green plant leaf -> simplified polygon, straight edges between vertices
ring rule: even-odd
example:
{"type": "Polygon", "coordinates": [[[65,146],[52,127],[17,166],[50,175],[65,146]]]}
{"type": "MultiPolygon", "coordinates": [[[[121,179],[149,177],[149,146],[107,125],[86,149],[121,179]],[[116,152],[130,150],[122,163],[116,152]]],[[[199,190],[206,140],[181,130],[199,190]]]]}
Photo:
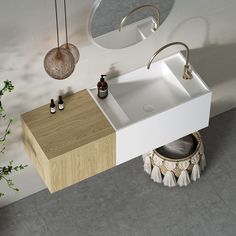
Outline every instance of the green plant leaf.
{"type": "MultiPolygon", "coordinates": [[[[11,81],[10,80],[6,80],[5,79],[3,88],[0,91],[0,121],[6,120],[8,119],[8,123],[2,135],[0,135],[0,154],[4,154],[7,137],[11,134],[10,125],[11,127],[12,122],[14,122],[14,118],[8,118],[7,115],[5,113],[3,105],[1,101],[1,99],[5,92],[12,92],[14,89],[14,87],[11,81]]],[[[13,165],[13,161],[11,160],[7,166],[0,166],[0,181],[5,181],[8,187],[11,189],[15,191],[19,191],[19,189],[15,187],[14,188],[14,183],[12,180],[7,177],[12,174],[13,171],[17,171],[22,170],[28,166],[26,165],[19,165],[15,166],[13,165]]],[[[0,191],[0,197],[4,197],[4,193],[0,191]]]]}

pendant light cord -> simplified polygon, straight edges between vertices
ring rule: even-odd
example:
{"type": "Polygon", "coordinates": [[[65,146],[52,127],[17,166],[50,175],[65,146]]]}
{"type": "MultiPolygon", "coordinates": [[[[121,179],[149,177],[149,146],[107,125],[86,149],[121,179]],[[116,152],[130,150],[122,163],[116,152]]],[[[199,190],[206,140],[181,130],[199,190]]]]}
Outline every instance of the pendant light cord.
{"type": "Polygon", "coordinates": [[[58,17],[57,4],[57,0],[55,0],[55,9],[56,23],[57,37],[58,51],[59,49],[60,44],[59,41],[59,32],[58,21],[58,17]]]}
{"type": "Polygon", "coordinates": [[[65,22],[65,27],[66,39],[66,43],[68,47],[68,37],[67,22],[67,13],[66,0],[64,0],[64,8],[65,22]]]}

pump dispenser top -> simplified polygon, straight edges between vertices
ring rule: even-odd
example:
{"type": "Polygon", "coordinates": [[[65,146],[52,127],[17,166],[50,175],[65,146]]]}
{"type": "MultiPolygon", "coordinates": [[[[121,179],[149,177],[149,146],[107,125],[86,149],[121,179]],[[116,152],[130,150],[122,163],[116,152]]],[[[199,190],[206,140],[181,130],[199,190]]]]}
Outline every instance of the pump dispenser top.
{"type": "Polygon", "coordinates": [[[101,75],[100,82],[104,82],[105,80],[105,78],[103,78],[107,75],[101,75]]]}

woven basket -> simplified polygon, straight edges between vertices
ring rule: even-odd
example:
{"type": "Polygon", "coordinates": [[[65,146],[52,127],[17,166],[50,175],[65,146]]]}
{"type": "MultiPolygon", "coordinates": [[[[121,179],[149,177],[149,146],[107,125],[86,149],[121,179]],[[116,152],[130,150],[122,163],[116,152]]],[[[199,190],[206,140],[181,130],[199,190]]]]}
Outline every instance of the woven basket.
{"type": "Polygon", "coordinates": [[[191,172],[193,167],[193,163],[191,161],[192,158],[198,156],[197,159],[201,160],[201,156],[203,151],[203,145],[201,137],[199,132],[196,132],[192,134],[197,144],[193,153],[190,155],[186,157],[178,159],[172,159],[164,156],[157,152],[159,151],[155,150],[154,151],[154,155],[151,156],[151,162],[154,167],[155,164],[154,159],[155,155],[159,157],[163,160],[163,164],[160,167],[162,174],[165,175],[167,171],[167,169],[165,165],[165,161],[174,162],[176,163],[176,166],[174,170],[172,170],[174,173],[178,178],[182,170],[179,166],[179,162],[189,160],[190,163],[188,168],[187,169],[190,174],[191,172]]]}
{"type": "Polygon", "coordinates": [[[156,182],[162,183],[162,177],[166,175],[169,171],[168,175],[172,175],[172,180],[170,180],[174,183],[169,185],[164,183],[166,185],[170,187],[175,186],[174,182],[178,183],[180,186],[186,186],[190,181],[189,175],[194,182],[200,177],[200,173],[205,167],[206,163],[203,144],[200,133],[196,132],[192,134],[194,141],[194,150],[192,154],[183,158],[179,158],[175,159],[164,156],[156,150],[151,151],[147,154],[143,155],[144,161],[146,160],[146,163],[144,163],[144,169],[148,174],[150,174],[152,179],[156,182]],[[162,176],[161,178],[159,173],[159,178],[152,177],[152,172],[155,166],[159,169],[162,176]],[[185,172],[185,179],[183,182],[183,176],[181,176],[181,180],[178,182],[178,179],[183,171],[185,172]],[[149,162],[151,166],[147,169],[149,162]],[[195,168],[194,170],[193,172],[193,168],[195,168]],[[187,175],[186,173],[187,170],[187,175]]]}

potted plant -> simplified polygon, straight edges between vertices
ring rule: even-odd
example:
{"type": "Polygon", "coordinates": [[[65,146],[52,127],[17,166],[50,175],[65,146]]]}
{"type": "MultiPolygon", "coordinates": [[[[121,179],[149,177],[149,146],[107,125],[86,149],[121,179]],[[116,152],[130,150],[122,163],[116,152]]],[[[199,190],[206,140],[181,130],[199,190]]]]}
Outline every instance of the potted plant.
{"type": "MultiPolygon", "coordinates": [[[[24,165],[13,165],[13,161],[10,161],[8,165],[6,166],[2,166],[1,163],[1,158],[4,154],[5,153],[7,137],[9,136],[11,132],[10,128],[13,121],[13,119],[7,116],[4,110],[2,103],[2,96],[7,92],[11,92],[14,88],[11,81],[7,80],[6,80],[2,89],[0,89],[0,126],[4,126],[2,125],[6,123],[6,126],[0,134],[0,181],[5,181],[8,187],[15,191],[19,191],[19,189],[15,187],[13,182],[11,178],[8,177],[15,171],[23,170],[23,169],[28,166],[24,165]]],[[[4,194],[2,190],[0,190],[0,197],[4,196],[4,194]]]]}

